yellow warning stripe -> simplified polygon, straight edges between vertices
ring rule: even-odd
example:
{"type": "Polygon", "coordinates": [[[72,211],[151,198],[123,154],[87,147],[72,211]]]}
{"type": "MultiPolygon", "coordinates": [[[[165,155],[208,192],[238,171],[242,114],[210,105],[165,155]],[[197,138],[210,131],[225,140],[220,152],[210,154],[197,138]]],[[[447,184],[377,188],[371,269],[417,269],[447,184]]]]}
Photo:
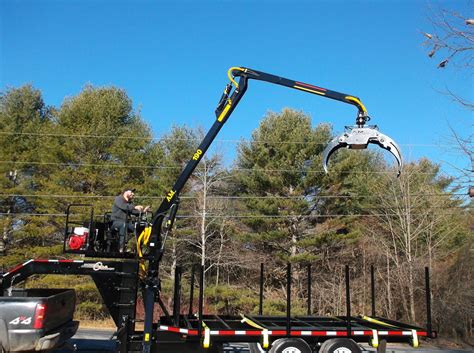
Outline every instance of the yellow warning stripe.
{"type": "Polygon", "coordinates": [[[318,91],[303,87],[295,85],[294,87],[293,85],[294,88],[306,91],[317,94],[325,96],[326,94],[322,92],[318,91]]]}
{"type": "Polygon", "coordinates": [[[227,113],[231,107],[232,103],[230,99],[229,98],[228,103],[223,110],[219,116],[217,120],[220,122],[222,122],[227,113]]]}

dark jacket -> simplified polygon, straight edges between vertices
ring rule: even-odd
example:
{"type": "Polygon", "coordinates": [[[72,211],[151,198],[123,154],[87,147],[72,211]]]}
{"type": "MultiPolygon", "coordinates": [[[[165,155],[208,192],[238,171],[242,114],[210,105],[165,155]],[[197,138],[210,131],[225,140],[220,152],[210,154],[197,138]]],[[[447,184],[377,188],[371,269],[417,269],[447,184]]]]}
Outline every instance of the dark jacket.
{"type": "Polygon", "coordinates": [[[111,218],[112,221],[116,221],[127,222],[127,218],[130,214],[134,214],[139,213],[135,209],[134,210],[135,206],[133,203],[129,202],[126,201],[122,194],[116,197],[113,204],[111,218]]]}

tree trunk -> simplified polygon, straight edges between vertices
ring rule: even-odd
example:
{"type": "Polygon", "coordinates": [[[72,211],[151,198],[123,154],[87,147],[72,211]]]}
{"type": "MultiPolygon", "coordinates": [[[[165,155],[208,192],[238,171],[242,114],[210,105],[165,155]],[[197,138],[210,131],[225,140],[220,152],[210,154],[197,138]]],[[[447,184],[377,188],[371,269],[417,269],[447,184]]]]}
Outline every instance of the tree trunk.
{"type": "Polygon", "coordinates": [[[412,322],[416,322],[415,305],[415,300],[414,275],[413,263],[409,261],[408,266],[408,272],[409,286],[408,284],[409,295],[410,313],[412,322]]]}
{"type": "Polygon", "coordinates": [[[225,221],[223,220],[220,226],[219,234],[220,236],[220,244],[217,258],[216,267],[216,286],[218,286],[219,282],[220,270],[220,266],[222,255],[224,244],[225,236],[224,231],[225,233],[225,221]]]}
{"type": "MultiPolygon", "coordinates": [[[[202,196],[202,202],[201,225],[200,233],[201,237],[201,265],[205,270],[206,259],[206,219],[207,213],[206,215],[207,205],[207,169],[204,163],[203,183],[202,196]]],[[[205,271],[204,271],[203,275],[205,279],[205,271]]]]}
{"type": "Polygon", "coordinates": [[[387,259],[386,265],[387,269],[387,287],[386,289],[387,293],[386,298],[387,296],[387,316],[390,317],[391,317],[392,313],[392,307],[391,290],[391,286],[390,275],[391,277],[390,268],[390,264],[388,252],[387,250],[386,260],[387,259]]]}
{"type": "MultiPolygon", "coordinates": [[[[5,252],[6,248],[6,244],[8,240],[8,236],[10,227],[10,223],[11,223],[9,215],[8,214],[3,223],[3,233],[1,238],[0,239],[0,255],[3,255],[5,252]]],[[[10,213],[10,210],[8,210],[8,213],[10,213]]]]}
{"type": "Polygon", "coordinates": [[[170,277],[173,281],[174,279],[175,271],[177,264],[177,257],[176,244],[176,240],[175,238],[172,242],[171,255],[172,259],[170,269],[170,277]]]}
{"type": "Polygon", "coordinates": [[[414,322],[415,320],[415,303],[414,292],[415,292],[413,276],[413,269],[412,238],[413,236],[411,227],[412,221],[411,208],[412,208],[410,196],[411,196],[410,189],[410,181],[407,177],[407,187],[405,200],[406,200],[405,206],[406,214],[406,230],[405,234],[406,244],[406,253],[408,265],[408,286],[409,306],[409,310],[410,320],[414,322]]]}

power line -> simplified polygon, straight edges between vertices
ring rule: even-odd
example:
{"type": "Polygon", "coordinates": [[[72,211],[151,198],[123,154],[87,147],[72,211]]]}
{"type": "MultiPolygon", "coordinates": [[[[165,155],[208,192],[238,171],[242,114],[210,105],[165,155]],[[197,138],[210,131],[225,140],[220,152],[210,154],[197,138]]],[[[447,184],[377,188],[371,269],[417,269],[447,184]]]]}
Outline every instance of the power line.
{"type": "MultiPolygon", "coordinates": [[[[158,165],[154,166],[133,165],[113,164],[100,164],[78,163],[43,162],[27,161],[10,161],[0,160],[0,164],[20,164],[43,165],[52,165],[66,167],[96,167],[105,169],[110,168],[126,168],[155,169],[169,169],[182,170],[183,168],[179,166],[174,167],[158,165]]],[[[221,168],[214,173],[229,171],[260,172],[266,173],[267,172],[287,172],[302,173],[321,174],[325,174],[325,170],[314,170],[302,168],[294,169],[268,169],[246,168],[235,168],[227,169],[221,168]]],[[[387,170],[389,171],[351,171],[341,172],[341,174],[393,174],[393,171],[387,170]]],[[[434,172],[416,172],[415,175],[432,175],[437,174],[434,172]]]]}
{"type": "MultiPolygon", "coordinates": [[[[131,140],[143,140],[164,141],[172,138],[166,137],[159,137],[161,138],[153,137],[131,136],[101,135],[89,134],[65,134],[43,133],[10,132],[0,132],[0,135],[12,135],[29,136],[52,137],[90,138],[120,139],[131,140]]],[[[230,143],[240,143],[244,142],[255,143],[264,143],[277,145],[294,144],[301,144],[306,145],[309,143],[316,145],[327,145],[327,143],[317,143],[309,141],[283,141],[261,140],[257,140],[241,139],[237,140],[233,139],[220,139],[213,142],[230,143]]],[[[400,146],[413,147],[450,147],[457,146],[457,144],[419,144],[408,143],[404,144],[399,144],[400,146]]],[[[193,139],[185,138],[173,138],[172,141],[180,141],[199,142],[203,140],[200,138],[193,139]]]]}
{"type": "MultiPolygon", "coordinates": [[[[276,195],[268,196],[231,196],[221,195],[207,196],[207,199],[224,200],[238,200],[261,199],[265,199],[269,200],[274,199],[291,199],[302,200],[306,197],[310,196],[319,199],[326,199],[343,198],[347,199],[358,198],[376,198],[381,196],[373,195],[360,195],[356,194],[348,195],[340,195],[336,194],[332,195],[326,195],[322,195],[280,196],[276,195]]],[[[0,194],[0,197],[21,197],[28,198],[26,197],[49,198],[62,198],[95,199],[101,199],[105,198],[112,199],[118,195],[75,195],[53,194],[0,194]]],[[[447,197],[466,196],[466,194],[462,193],[443,194],[435,193],[430,194],[411,194],[412,197],[447,197]]],[[[140,195],[138,199],[163,199],[165,196],[160,196],[140,195]]],[[[198,199],[198,196],[190,196],[184,195],[179,198],[185,200],[191,200],[198,199]]]]}
{"type": "MultiPolygon", "coordinates": [[[[248,218],[260,218],[277,219],[300,218],[305,218],[309,219],[314,218],[325,218],[348,217],[386,217],[388,216],[399,217],[405,214],[404,212],[400,213],[384,213],[356,214],[358,213],[350,214],[335,214],[313,215],[260,215],[251,214],[231,215],[213,215],[208,217],[217,218],[235,218],[239,219],[248,218]]],[[[68,214],[60,213],[53,214],[31,213],[0,213],[0,215],[18,216],[35,217],[66,217],[68,214]]],[[[180,219],[191,218],[201,218],[203,215],[177,215],[176,218],[180,219]]],[[[430,213],[434,215],[457,215],[460,213],[430,213]]],[[[422,214],[410,213],[410,216],[426,216],[426,214],[422,214]]],[[[103,217],[103,215],[97,215],[97,217],[103,217]]],[[[70,218],[73,215],[69,214],[70,218]]]]}
{"type": "MultiPolygon", "coordinates": [[[[300,218],[304,218],[308,219],[315,218],[320,218],[355,217],[384,217],[388,216],[399,217],[405,214],[391,213],[393,214],[385,213],[379,214],[347,214],[343,215],[337,214],[313,215],[249,215],[217,215],[212,218],[232,218],[243,219],[260,218],[277,219],[300,218]]],[[[200,215],[182,215],[180,216],[175,216],[178,218],[200,218],[200,215]]],[[[458,213],[437,213],[437,215],[458,215],[458,213]]],[[[410,216],[425,216],[425,214],[415,214],[411,213],[410,216]]]]}
{"type": "Polygon", "coordinates": [[[153,169],[174,169],[181,170],[183,167],[175,166],[168,166],[158,165],[154,166],[134,165],[112,164],[104,164],[82,163],[71,163],[49,162],[22,161],[11,161],[1,160],[0,164],[20,164],[43,165],[51,165],[67,167],[98,167],[106,169],[107,168],[130,168],[153,169]]]}
{"type": "MultiPolygon", "coordinates": [[[[106,135],[84,134],[70,134],[48,133],[41,133],[19,132],[0,132],[0,135],[11,135],[28,136],[51,137],[58,137],[89,138],[103,138],[114,139],[137,140],[161,140],[166,138],[159,138],[140,136],[128,136],[106,135]]],[[[184,141],[191,141],[195,139],[173,139],[175,141],[181,140],[184,141]]],[[[198,139],[194,140],[198,141],[198,139]]]]}

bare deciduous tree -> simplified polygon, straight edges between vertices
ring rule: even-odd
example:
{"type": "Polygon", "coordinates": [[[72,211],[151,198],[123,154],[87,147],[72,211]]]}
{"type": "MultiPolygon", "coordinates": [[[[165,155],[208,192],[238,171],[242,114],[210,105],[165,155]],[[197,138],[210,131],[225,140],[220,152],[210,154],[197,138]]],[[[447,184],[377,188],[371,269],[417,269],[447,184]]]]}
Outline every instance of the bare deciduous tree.
{"type": "Polygon", "coordinates": [[[429,51],[428,55],[430,58],[439,57],[438,68],[444,68],[449,64],[465,67],[471,70],[474,66],[472,59],[472,50],[474,50],[474,33],[473,28],[474,20],[465,17],[453,11],[442,9],[432,14],[431,19],[433,26],[434,33],[423,33],[426,38],[424,45],[428,47],[429,51]]]}
{"type": "MultiPolygon", "coordinates": [[[[437,58],[437,68],[445,68],[449,65],[456,66],[466,70],[470,76],[474,65],[472,53],[474,49],[474,20],[450,10],[441,9],[432,12],[431,19],[433,26],[433,33],[423,33],[426,39],[422,44],[429,49],[428,56],[431,58],[437,58]]],[[[474,107],[473,102],[459,94],[453,92],[447,87],[445,93],[456,102],[473,111],[474,107]]]]}
{"type": "Polygon", "coordinates": [[[381,257],[386,253],[387,259],[387,268],[393,281],[391,290],[396,289],[399,293],[399,300],[398,305],[402,306],[406,316],[411,321],[417,321],[416,300],[420,285],[416,279],[422,277],[422,272],[424,265],[432,267],[434,262],[444,256],[449,248],[449,244],[462,229],[462,224],[456,221],[453,211],[459,202],[443,195],[443,186],[448,182],[437,176],[438,169],[427,161],[423,161],[418,165],[408,165],[400,178],[395,181],[381,183],[379,192],[378,205],[374,210],[375,217],[366,230],[379,245],[381,257]],[[439,197],[424,197],[423,194],[432,195],[439,195],[439,197]]]}
{"type": "MultiPolygon", "coordinates": [[[[433,10],[430,16],[433,28],[431,33],[423,33],[426,39],[423,44],[429,49],[428,56],[431,58],[437,58],[438,62],[438,68],[445,68],[449,65],[455,66],[467,72],[468,79],[472,77],[472,70],[474,67],[473,57],[474,43],[474,19],[462,15],[454,11],[443,9],[433,10]]],[[[474,170],[474,161],[472,140],[473,134],[463,134],[450,127],[451,133],[451,138],[456,146],[456,149],[469,158],[469,166],[465,168],[454,167],[461,173],[459,184],[463,187],[468,187],[472,185],[472,174],[474,170]]],[[[472,96],[467,98],[460,94],[448,88],[441,93],[448,96],[456,103],[471,111],[474,110],[474,102],[472,102],[472,96]]],[[[472,131],[472,124],[470,129],[464,131],[472,131]]]]}

